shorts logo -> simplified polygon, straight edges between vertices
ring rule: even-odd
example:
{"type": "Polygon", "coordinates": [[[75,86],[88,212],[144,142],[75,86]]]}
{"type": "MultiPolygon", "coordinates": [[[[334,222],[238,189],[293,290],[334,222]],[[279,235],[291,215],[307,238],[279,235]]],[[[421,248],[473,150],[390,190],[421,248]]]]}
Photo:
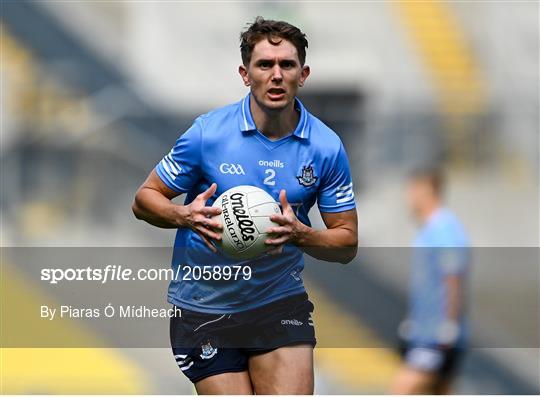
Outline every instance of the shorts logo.
{"type": "Polygon", "coordinates": [[[281,320],[281,324],[284,325],[289,325],[300,326],[304,324],[300,321],[296,319],[283,319],[285,320],[281,320]]]}
{"type": "Polygon", "coordinates": [[[302,172],[300,176],[297,176],[298,181],[301,185],[305,187],[309,187],[315,184],[318,178],[318,177],[314,175],[313,165],[308,165],[310,166],[305,166],[302,168],[302,172]]]}
{"type": "Polygon", "coordinates": [[[236,164],[222,163],[219,168],[219,169],[222,174],[241,175],[245,175],[243,168],[240,164],[236,164]]]}
{"type": "Polygon", "coordinates": [[[213,348],[210,343],[209,341],[207,344],[205,344],[201,345],[202,350],[202,354],[199,356],[203,359],[209,359],[213,357],[217,354],[217,348],[213,348]]]}

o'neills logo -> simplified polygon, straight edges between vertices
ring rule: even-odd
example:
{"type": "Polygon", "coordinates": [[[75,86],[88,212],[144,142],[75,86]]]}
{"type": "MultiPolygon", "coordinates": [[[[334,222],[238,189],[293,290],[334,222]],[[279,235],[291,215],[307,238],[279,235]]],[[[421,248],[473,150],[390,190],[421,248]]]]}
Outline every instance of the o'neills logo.
{"type": "Polygon", "coordinates": [[[304,323],[296,319],[283,319],[285,320],[281,320],[281,324],[284,325],[289,325],[300,326],[304,323]]]}
{"type": "Polygon", "coordinates": [[[233,215],[240,230],[241,235],[243,242],[249,241],[253,241],[254,237],[253,234],[257,231],[254,227],[254,223],[251,218],[247,213],[244,205],[245,199],[245,195],[240,192],[236,192],[230,196],[233,215]]]}
{"type": "Polygon", "coordinates": [[[263,160],[261,160],[257,163],[261,166],[271,167],[280,168],[284,168],[284,164],[282,161],[278,160],[273,160],[269,161],[263,160]]]}

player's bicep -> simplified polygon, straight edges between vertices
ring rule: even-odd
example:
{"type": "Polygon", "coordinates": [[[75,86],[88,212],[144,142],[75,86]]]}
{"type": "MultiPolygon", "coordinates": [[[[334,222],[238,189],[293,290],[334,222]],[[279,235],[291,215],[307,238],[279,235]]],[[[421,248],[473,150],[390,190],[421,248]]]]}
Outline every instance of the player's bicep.
{"type": "Polygon", "coordinates": [[[341,229],[347,230],[357,235],[357,227],[358,223],[357,218],[357,213],[356,209],[352,209],[347,211],[339,212],[321,212],[321,216],[327,228],[330,229],[343,228],[341,229]]]}
{"type": "Polygon", "coordinates": [[[140,191],[143,189],[151,189],[160,193],[164,196],[171,200],[181,194],[178,192],[172,189],[164,183],[157,173],[155,169],[151,171],[151,172],[145,181],[141,186],[139,190],[140,191]]]}

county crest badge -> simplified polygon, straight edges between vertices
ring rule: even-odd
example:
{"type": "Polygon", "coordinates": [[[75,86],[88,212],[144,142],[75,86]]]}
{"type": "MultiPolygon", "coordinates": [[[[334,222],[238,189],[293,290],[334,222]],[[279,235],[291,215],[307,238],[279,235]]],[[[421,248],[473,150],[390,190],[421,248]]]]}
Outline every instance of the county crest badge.
{"type": "Polygon", "coordinates": [[[305,166],[302,168],[302,172],[300,176],[297,176],[298,181],[301,185],[305,187],[309,187],[313,185],[317,181],[318,177],[314,175],[313,165],[308,165],[310,166],[305,166]]]}
{"type": "Polygon", "coordinates": [[[213,357],[217,354],[217,348],[213,348],[210,343],[209,341],[205,344],[201,344],[202,354],[199,356],[203,359],[209,359],[213,357]]]}

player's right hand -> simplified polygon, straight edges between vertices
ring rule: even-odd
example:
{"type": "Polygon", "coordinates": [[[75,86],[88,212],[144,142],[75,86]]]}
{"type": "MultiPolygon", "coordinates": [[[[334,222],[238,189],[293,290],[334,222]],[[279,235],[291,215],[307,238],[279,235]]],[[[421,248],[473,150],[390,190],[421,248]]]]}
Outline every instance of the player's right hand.
{"type": "Polygon", "coordinates": [[[213,252],[217,252],[216,248],[211,242],[211,240],[221,240],[221,232],[223,228],[220,222],[217,221],[211,218],[222,213],[220,208],[206,206],[206,201],[214,195],[217,189],[217,184],[213,183],[207,190],[201,193],[189,204],[185,208],[185,213],[182,220],[182,226],[188,227],[197,233],[205,243],[213,252]]]}

